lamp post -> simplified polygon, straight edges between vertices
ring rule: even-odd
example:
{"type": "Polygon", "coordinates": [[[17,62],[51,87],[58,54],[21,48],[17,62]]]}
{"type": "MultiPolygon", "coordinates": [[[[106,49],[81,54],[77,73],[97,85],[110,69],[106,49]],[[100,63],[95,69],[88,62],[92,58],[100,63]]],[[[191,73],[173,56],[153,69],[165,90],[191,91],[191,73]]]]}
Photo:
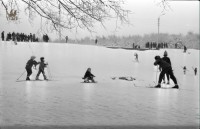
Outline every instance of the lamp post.
{"type": "Polygon", "coordinates": [[[160,25],[160,17],[166,14],[164,13],[162,14],[158,17],[158,32],[157,39],[157,43],[159,43],[159,31],[160,27],[159,29],[160,25]]]}
{"type": "Polygon", "coordinates": [[[60,3],[59,5],[59,40],[61,43],[61,25],[60,27],[61,21],[61,12],[60,3]]]}

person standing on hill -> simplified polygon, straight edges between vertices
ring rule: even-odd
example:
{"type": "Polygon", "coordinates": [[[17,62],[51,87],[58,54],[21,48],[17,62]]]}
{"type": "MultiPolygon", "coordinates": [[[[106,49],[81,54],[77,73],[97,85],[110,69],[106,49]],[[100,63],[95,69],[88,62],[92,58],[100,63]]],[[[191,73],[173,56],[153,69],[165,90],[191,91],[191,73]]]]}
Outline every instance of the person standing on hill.
{"type": "Polygon", "coordinates": [[[42,73],[44,78],[44,80],[48,80],[45,74],[44,68],[49,64],[45,63],[44,58],[45,57],[41,57],[40,59],[41,61],[39,63],[39,70],[36,76],[36,80],[39,80],[39,76],[41,72],[42,73]]]}
{"type": "Polygon", "coordinates": [[[34,68],[36,69],[36,65],[38,64],[35,60],[36,57],[35,56],[31,56],[31,59],[27,61],[29,62],[26,63],[26,67],[25,68],[27,72],[27,75],[26,80],[29,81],[30,79],[30,77],[32,73],[32,68],[34,64],[34,68]]]}
{"type": "Polygon", "coordinates": [[[163,59],[160,58],[160,56],[155,56],[155,60],[154,64],[155,66],[158,65],[162,68],[162,70],[159,76],[158,85],[154,87],[157,88],[161,88],[161,82],[163,78],[166,73],[170,75],[170,77],[173,81],[175,85],[176,86],[171,87],[174,88],[178,89],[179,87],[177,83],[177,81],[173,73],[171,65],[163,60],[163,59]]]}
{"type": "MultiPolygon", "coordinates": [[[[168,55],[167,51],[164,52],[164,57],[161,59],[163,60],[169,64],[171,65],[171,62],[169,57],[167,57],[168,55]]],[[[169,75],[170,74],[166,73],[167,79],[168,80],[167,84],[170,84],[170,80],[169,75]]],[[[164,84],[165,82],[165,74],[163,78],[164,84]]]]}
{"type": "Polygon", "coordinates": [[[97,46],[98,41],[99,40],[95,39],[95,43],[97,46]]]}
{"type": "Polygon", "coordinates": [[[184,53],[186,53],[187,49],[186,45],[185,47],[184,45],[184,53]]]}
{"type": "Polygon", "coordinates": [[[4,41],[4,30],[1,34],[2,41],[4,41]]]}
{"type": "Polygon", "coordinates": [[[186,70],[187,70],[186,66],[184,66],[183,69],[184,74],[186,74],[186,70]]]}
{"type": "Polygon", "coordinates": [[[138,59],[138,54],[137,53],[133,54],[135,55],[135,59],[138,63],[139,60],[138,59]]]}
{"type": "Polygon", "coordinates": [[[193,68],[195,75],[196,77],[197,72],[197,68],[193,68]]]}
{"type": "Polygon", "coordinates": [[[66,40],[66,44],[68,41],[68,36],[66,36],[65,38],[66,40]]]}

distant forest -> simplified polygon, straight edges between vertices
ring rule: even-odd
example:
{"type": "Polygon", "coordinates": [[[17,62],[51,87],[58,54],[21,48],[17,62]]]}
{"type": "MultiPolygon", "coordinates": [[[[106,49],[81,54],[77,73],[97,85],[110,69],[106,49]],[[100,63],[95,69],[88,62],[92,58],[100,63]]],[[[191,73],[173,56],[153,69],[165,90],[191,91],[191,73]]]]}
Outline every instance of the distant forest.
{"type": "MultiPolygon", "coordinates": [[[[181,34],[171,34],[163,33],[159,34],[159,38],[158,39],[158,35],[154,33],[150,34],[146,34],[142,36],[140,35],[125,36],[121,37],[113,35],[107,36],[96,37],[94,40],[94,38],[86,37],[82,39],[78,40],[73,40],[69,38],[67,42],[69,43],[80,44],[98,45],[103,46],[114,47],[133,48],[133,43],[135,47],[137,44],[141,48],[146,48],[146,44],[147,42],[152,43],[150,42],[159,43],[166,43],[168,44],[168,48],[175,48],[175,44],[178,44],[178,48],[183,48],[183,46],[184,46],[188,47],[186,48],[199,49],[199,41],[200,37],[199,34],[193,33],[194,32],[189,32],[185,35],[181,34]],[[95,40],[97,39],[97,44],[95,44],[95,40]]],[[[66,43],[66,39],[65,41],[64,39],[60,42],[65,43],[66,43]]],[[[57,42],[59,41],[55,41],[53,42],[57,42]]]]}

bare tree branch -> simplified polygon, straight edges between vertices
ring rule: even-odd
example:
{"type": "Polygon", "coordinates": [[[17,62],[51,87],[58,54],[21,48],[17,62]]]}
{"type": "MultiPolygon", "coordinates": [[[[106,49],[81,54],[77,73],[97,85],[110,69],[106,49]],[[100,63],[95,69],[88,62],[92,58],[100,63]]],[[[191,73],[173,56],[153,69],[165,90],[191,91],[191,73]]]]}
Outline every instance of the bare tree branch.
{"type": "MultiPolygon", "coordinates": [[[[5,9],[6,10],[13,8],[13,6],[17,6],[18,7],[22,3],[26,6],[25,8],[25,12],[27,12],[28,16],[31,20],[35,17],[36,14],[45,19],[48,20],[55,30],[58,30],[58,27],[69,29],[76,28],[76,27],[84,29],[87,28],[90,32],[94,26],[94,25],[97,21],[103,25],[103,24],[106,19],[112,18],[116,18],[123,22],[128,22],[128,15],[129,11],[125,9],[122,8],[123,0],[8,0],[6,1],[0,0],[1,3],[5,9]]],[[[20,11],[21,10],[15,8],[19,13],[20,11]]]]}

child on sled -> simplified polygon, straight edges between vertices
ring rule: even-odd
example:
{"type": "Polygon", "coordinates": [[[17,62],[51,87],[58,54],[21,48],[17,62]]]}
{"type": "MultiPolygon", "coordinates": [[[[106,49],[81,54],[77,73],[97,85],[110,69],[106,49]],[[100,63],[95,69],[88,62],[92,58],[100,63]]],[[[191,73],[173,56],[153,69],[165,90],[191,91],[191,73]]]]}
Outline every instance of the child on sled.
{"type": "Polygon", "coordinates": [[[91,73],[91,68],[88,68],[83,78],[81,79],[84,79],[84,82],[89,83],[90,81],[94,83],[95,83],[95,80],[92,78],[96,77],[91,73]]]}

